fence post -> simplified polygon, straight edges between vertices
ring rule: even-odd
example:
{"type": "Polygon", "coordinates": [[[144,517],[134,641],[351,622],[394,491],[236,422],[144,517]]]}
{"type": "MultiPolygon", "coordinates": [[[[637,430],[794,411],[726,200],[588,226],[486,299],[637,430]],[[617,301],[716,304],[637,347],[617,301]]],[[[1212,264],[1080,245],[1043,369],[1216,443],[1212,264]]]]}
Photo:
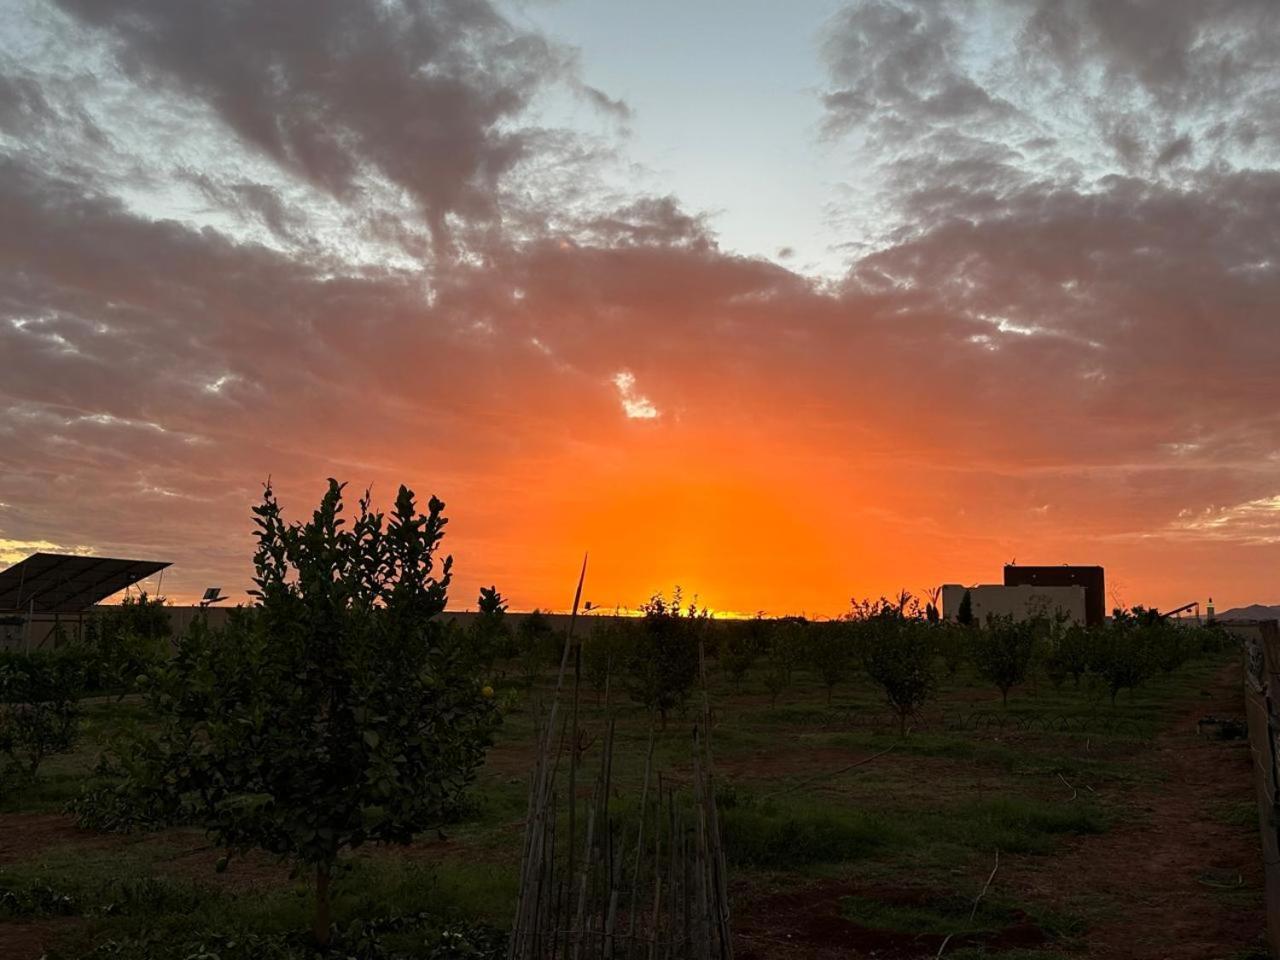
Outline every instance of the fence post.
{"type": "Polygon", "coordinates": [[[1244,692],[1249,739],[1258,804],[1260,835],[1264,868],[1267,939],[1271,956],[1280,958],[1280,806],[1280,782],[1277,778],[1277,737],[1280,733],[1280,624],[1271,620],[1259,623],[1257,638],[1244,636],[1244,692]]]}

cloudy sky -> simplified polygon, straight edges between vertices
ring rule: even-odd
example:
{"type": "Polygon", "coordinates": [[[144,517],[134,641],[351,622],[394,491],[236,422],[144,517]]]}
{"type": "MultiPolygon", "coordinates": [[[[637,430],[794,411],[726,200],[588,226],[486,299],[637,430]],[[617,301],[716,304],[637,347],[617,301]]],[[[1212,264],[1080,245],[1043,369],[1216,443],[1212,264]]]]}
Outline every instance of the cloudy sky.
{"type": "Polygon", "coordinates": [[[1004,561],[1105,563],[1115,603],[1275,602],[1280,526],[1280,6],[1272,0],[859,0],[849,3],[406,0],[0,0],[0,561],[51,548],[174,560],[164,592],[183,600],[214,584],[238,596],[249,578],[250,508],[269,475],[295,517],[311,508],[332,475],[389,503],[399,482],[447,501],[457,608],[493,581],[520,607],[568,605],[581,552],[591,551],[587,596],[599,605],[630,604],[677,582],[718,610],[839,614],[852,596],[998,578],[1004,561]]]}

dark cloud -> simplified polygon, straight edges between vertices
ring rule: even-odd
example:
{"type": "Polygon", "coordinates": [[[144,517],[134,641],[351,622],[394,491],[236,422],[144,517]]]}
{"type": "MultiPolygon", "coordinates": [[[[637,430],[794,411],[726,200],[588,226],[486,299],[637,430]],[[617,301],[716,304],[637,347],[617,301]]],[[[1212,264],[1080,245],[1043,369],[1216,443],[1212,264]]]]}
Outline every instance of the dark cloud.
{"type": "Polygon", "coordinates": [[[1122,96],[1137,86],[1165,110],[1178,111],[1205,105],[1224,105],[1238,97],[1276,89],[1273,60],[1280,37],[1280,9],[1266,0],[1089,0],[1065,3],[1041,0],[1027,23],[1025,39],[1029,55],[1042,54],[1074,78],[1094,69],[1104,72],[1109,93],[1122,96]]]}
{"type": "Polygon", "coordinates": [[[1159,152],[1156,158],[1157,167],[1190,158],[1194,149],[1193,139],[1188,134],[1183,134],[1167,143],[1159,152]]]}
{"type": "Polygon", "coordinates": [[[859,125],[869,127],[883,136],[910,138],[920,130],[918,121],[935,119],[958,125],[995,122],[1012,115],[1014,108],[970,77],[962,60],[962,28],[951,6],[925,2],[900,4],[882,0],[874,0],[845,7],[830,23],[823,46],[834,87],[823,96],[828,110],[827,129],[838,134],[859,125]]]}
{"type": "Polygon", "coordinates": [[[0,130],[16,135],[29,135],[39,124],[53,119],[54,112],[42,93],[37,81],[29,77],[0,75],[0,130]]]}
{"type": "Polygon", "coordinates": [[[582,230],[589,242],[603,246],[639,244],[706,248],[714,245],[714,240],[704,220],[683,210],[675,197],[662,197],[643,198],[616,209],[593,217],[582,224],[582,230]]]}
{"type": "Polygon", "coordinates": [[[580,87],[581,92],[593,106],[621,121],[631,120],[633,116],[633,110],[623,99],[611,97],[599,88],[583,83],[580,87]]]}
{"type": "Polygon", "coordinates": [[[378,2],[374,0],[294,0],[265,4],[244,0],[214,4],[176,5],[163,0],[131,0],[107,5],[87,0],[57,0],[62,9],[118,38],[121,65],[138,81],[176,89],[211,105],[232,131],[276,162],[345,200],[354,201],[371,171],[406,189],[417,200],[438,243],[447,241],[449,216],[490,220],[498,215],[495,198],[500,179],[528,154],[528,134],[511,127],[539,86],[566,68],[565,55],[541,37],[514,29],[484,0],[378,2]]]}
{"type": "Polygon", "coordinates": [[[307,218],[301,211],[290,207],[277,189],[264,184],[249,182],[229,182],[211,177],[199,171],[189,170],[182,172],[209,200],[217,209],[234,212],[248,220],[260,222],[278,239],[289,242],[297,240],[307,218]]]}

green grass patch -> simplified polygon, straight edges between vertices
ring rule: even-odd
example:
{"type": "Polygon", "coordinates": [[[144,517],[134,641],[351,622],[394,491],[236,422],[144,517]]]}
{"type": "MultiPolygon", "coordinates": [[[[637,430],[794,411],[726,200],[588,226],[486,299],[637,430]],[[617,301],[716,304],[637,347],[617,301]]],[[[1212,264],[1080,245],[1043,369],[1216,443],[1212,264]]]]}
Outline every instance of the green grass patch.
{"type": "Polygon", "coordinates": [[[1257,829],[1259,825],[1259,813],[1257,803],[1251,800],[1237,802],[1216,804],[1209,809],[1209,814],[1212,819],[1224,824],[1237,827],[1257,829]]]}
{"type": "Polygon", "coordinates": [[[777,868],[850,861],[897,854],[930,845],[948,844],[980,851],[1002,851],[1012,853],[1050,853],[1062,836],[1096,834],[1107,830],[1107,819],[1098,807],[1084,802],[1056,803],[1016,797],[1002,797],[925,810],[873,810],[790,798],[760,799],[730,793],[727,803],[722,799],[721,822],[726,854],[731,863],[747,866],[777,868]]]}
{"type": "Polygon", "coordinates": [[[721,811],[721,826],[727,859],[736,864],[775,868],[861,859],[889,847],[910,842],[897,824],[882,816],[859,809],[764,801],[729,806],[721,811]]]}
{"type": "Polygon", "coordinates": [[[908,902],[892,903],[870,897],[852,896],[844,898],[840,910],[847,919],[869,928],[919,934],[957,935],[996,932],[1020,920],[1018,911],[1007,906],[983,900],[974,911],[973,899],[953,894],[928,895],[908,902]]]}
{"type": "MultiPolygon", "coordinates": [[[[1047,940],[1069,943],[1084,932],[1086,925],[1082,919],[1054,908],[1019,903],[997,897],[984,897],[975,904],[973,897],[952,892],[941,892],[902,890],[886,897],[852,896],[842,899],[841,912],[846,918],[867,928],[921,935],[992,935],[1020,924],[1030,924],[1039,929],[1047,940]]],[[[1007,956],[1007,951],[1000,951],[1001,957],[1007,956]]]]}
{"type": "Polygon", "coordinates": [[[1015,853],[1043,854],[1051,852],[1060,836],[1100,834],[1108,828],[1107,820],[1100,807],[1081,801],[1055,803],[1007,796],[963,804],[932,819],[926,830],[939,839],[961,843],[971,847],[1015,853]]]}

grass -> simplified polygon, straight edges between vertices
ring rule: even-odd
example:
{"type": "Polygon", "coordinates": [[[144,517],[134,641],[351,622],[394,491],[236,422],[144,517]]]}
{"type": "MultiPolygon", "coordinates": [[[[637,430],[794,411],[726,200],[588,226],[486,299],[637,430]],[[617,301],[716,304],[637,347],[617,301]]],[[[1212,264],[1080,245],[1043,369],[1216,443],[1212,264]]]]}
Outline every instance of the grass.
{"type": "Polygon", "coordinates": [[[924,935],[992,934],[1019,923],[1030,923],[1042,931],[1048,939],[1060,941],[1075,937],[1082,931],[1084,924],[1078,917],[1070,916],[1051,908],[1033,906],[1000,898],[983,898],[975,904],[974,897],[953,893],[906,891],[889,899],[866,896],[850,896],[842,899],[841,914],[848,919],[868,928],[924,935]]]}
{"type": "Polygon", "coordinates": [[[722,812],[722,829],[727,858],[734,864],[769,868],[798,867],[814,863],[856,860],[904,843],[909,839],[900,824],[885,816],[852,808],[838,809],[799,802],[783,803],[765,802],[730,806],[722,812]]]}
{"type": "MultiPolygon", "coordinates": [[[[159,846],[144,853],[83,856],[72,849],[61,849],[34,863],[0,869],[0,917],[8,920],[74,916],[85,920],[61,947],[60,955],[78,956],[95,945],[109,941],[127,943],[151,938],[176,944],[204,931],[226,936],[290,936],[309,927],[312,896],[304,883],[297,881],[242,888],[212,883],[212,878],[192,879],[164,875],[163,864],[172,851],[159,846]]],[[[334,918],[339,928],[391,918],[411,918],[411,935],[420,942],[452,925],[481,923],[502,929],[514,906],[516,890],[512,873],[497,866],[453,860],[426,864],[402,859],[357,857],[349,859],[334,883],[334,918]]]]}
{"type": "Polygon", "coordinates": [[[1251,800],[1225,804],[1216,805],[1209,810],[1209,815],[1219,822],[1230,826],[1243,827],[1257,827],[1259,816],[1257,803],[1251,800]]]}
{"type": "Polygon", "coordinates": [[[943,843],[980,851],[1043,854],[1051,851],[1059,836],[1102,833],[1107,827],[1107,817],[1096,804],[1036,802],[1012,797],[996,797],[921,810],[869,811],[855,807],[840,808],[801,800],[736,800],[723,811],[722,825],[727,856],[732,863],[761,867],[798,867],[814,863],[851,861],[879,855],[897,855],[911,848],[943,843]]]}
{"type": "MultiPolygon", "coordinates": [[[[996,693],[965,672],[944,681],[939,697],[904,740],[877,692],[860,676],[838,687],[830,707],[823,686],[802,670],[774,708],[758,676],[748,676],[739,693],[713,674],[711,696],[716,718],[713,745],[726,848],[740,896],[761,884],[790,885],[819,876],[862,877],[900,888],[903,878],[937,891],[935,900],[907,904],[870,898],[844,901],[845,915],[866,925],[895,929],[956,931],[957,910],[964,921],[994,855],[1049,858],[1068,840],[1100,834],[1142,814],[1128,801],[1138,791],[1160,788],[1165,773],[1148,744],[1174,711],[1196,702],[1226,659],[1195,660],[1178,674],[1158,678],[1112,707],[1086,686],[1016,690],[1004,710],[996,693]]],[[[205,841],[192,831],[170,831],[158,837],[54,843],[0,868],[0,922],[22,922],[71,911],[83,920],[65,933],[53,956],[75,957],[102,943],[156,935],[176,940],[200,931],[277,937],[308,928],[311,896],[304,881],[233,867],[221,878],[212,872],[216,851],[191,855],[205,841]]],[[[376,918],[429,915],[404,936],[421,944],[426,933],[473,921],[505,929],[511,915],[535,724],[534,701],[549,694],[550,674],[529,692],[511,683],[513,701],[464,821],[447,828],[448,841],[398,852],[365,849],[350,857],[334,885],[334,918],[340,926],[376,918]]],[[[99,755],[122,730],[148,720],[135,698],[87,703],[81,744],[73,754],[49,759],[36,783],[4,799],[0,813],[56,813],[94,777],[99,755]]],[[[1059,917],[1050,904],[1004,900],[1001,875],[973,921],[987,930],[1021,910],[1056,939],[1068,939],[1107,910],[1106,904],[1071,904],[1080,916],[1059,917]]],[[[617,728],[613,778],[621,814],[639,788],[650,725],[641,708],[615,697],[617,728]]],[[[655,763],[677,787],[688,780],[688,728],[677,715],[655,745],[655,763]]],[[[1221,822],[1256,829],[1255,809],[1244,801],[1211,812],[1221,822]]],[[[590,692],[583,697],[581,725],[597,737],[605,715],[590,692]]],[[[586,752],[589,784],[599,741],[586,752]]],[[[983,955],[957,948],[950,958],[983,955]]],[[[1051,960],[1051,949],[1024,954],[1051,960]]],[[[1023,951],[1003,951],[1003,960],[1016,960],[1023,951]]]]}

